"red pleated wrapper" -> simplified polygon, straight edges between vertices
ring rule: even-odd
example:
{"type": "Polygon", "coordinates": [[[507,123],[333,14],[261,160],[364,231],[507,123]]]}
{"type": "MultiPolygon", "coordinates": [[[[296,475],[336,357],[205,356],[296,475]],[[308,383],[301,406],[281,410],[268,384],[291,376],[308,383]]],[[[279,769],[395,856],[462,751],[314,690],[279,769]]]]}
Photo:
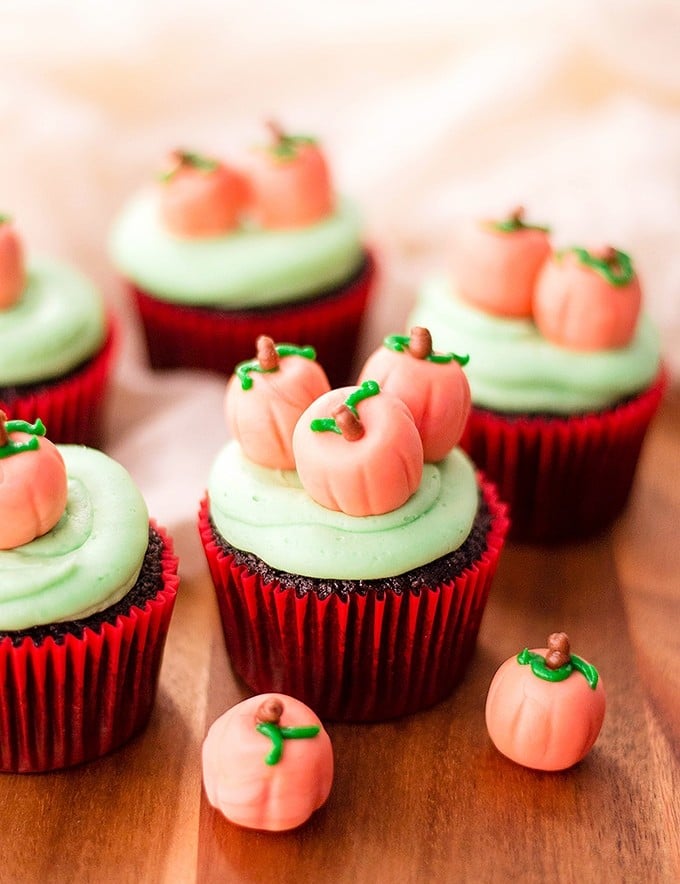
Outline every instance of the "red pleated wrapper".
{"type": "Polygon", "coordinates": [[[0,409],[6,413],[9,419],[21,419],[32,422],[39,417],[48,429],[50,441],[57,443],[85,444],[96,447],[101,443],[101,422],[106,389],[118,336],[117,324],[109,316],[107,337],[102,349],[76,371],[63,378],[47,382],[40,390],[21,394],[5,403],[0,392],[0,409]]]}
{"type": "Polygon", "coordinates": [[[334,594],[322,600],[313,591],[298,597],[294,587],[264,582],[259,575],[240,565],[214,541],[207,499],[202,502],[199,518],[200,533],[217,595],[227,649],[235,671],[255,693],[280,692],[299,698],[325,719],[351,721],[385,720],[421,710],[445,698],[462,677],[474,649],[491,582],[508,527],[505,508],[492,485],[480,479],[482,491],[492,516],[485,552],[473,565],[443,584],[398,595],[388,588],[383,592],[351,593],[345,600],[334,594]]]}
{"type": "Polygon", "coordinates": [[[509,504],[512,522],[509,537],[516,540],[548,543],[589,537],[601,532],[622,512],[629,496],[646,431],[660,403],[666,383],[666,374],[662,369],[654,383],[638,396],[610,410],[568,418],[549,418],[531,415],[512,418],[473,408],[460,444],[479,468],[497,485],[500,496],[509,504]]]}
{"type": "Polygon", "coordinates": [[[362,321],[375,274],[375,261],[367,252],[363,272],[343,288],[299,302],[255,309],[225,310],[188,306],[162,301],[128,283],[141,317],[152,367],[157,369],[176,368],[201,368],[229,375],[240,361],[254,358],[256,336],[266,333],[276,341],[315,346],[320,364],[324,367],[333,387],[347,383],[352,379],[352,365],[362,321]]]}
{"type": "Polygon", "coordinates": [[[163,540],[162,567],[162,589],[143,608],[135,607],[112,623],[104,623],[98,632],[86,627],[81,637],[67,635],[63,643],[58,643],[49,635],[38,646],[28,637],[16,648],[8,636],[0,641],[0,770],[10,772],[42,772],[72,766],[101,756],[120,746],[146,725],[154,702],[163,650],[178,587],[177,562],[171,540],[163,530],[154,525],[163,540]]]}

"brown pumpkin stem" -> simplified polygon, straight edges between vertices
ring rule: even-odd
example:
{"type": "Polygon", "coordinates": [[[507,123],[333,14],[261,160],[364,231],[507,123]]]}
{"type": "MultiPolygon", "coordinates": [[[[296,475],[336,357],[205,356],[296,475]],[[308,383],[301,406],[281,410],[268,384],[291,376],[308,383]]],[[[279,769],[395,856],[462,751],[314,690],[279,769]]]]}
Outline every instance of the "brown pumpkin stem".
{"type": "Polygon", "coordinates": [[[520,205],[513,208],[509,215],[509,219],[513,221],[520,222],[522,221],[525,213],[525,207],[520,205]]]}
{"type": "Polygon", "coordinates": [[[272,697],[263,701],[257,709],[255,716],[257,723],[265,723],[278,724],[281,718],[284,708],[282,702],[276,698],[272,697]]]}
{"type": "Polygon", "coordinates": [[[273,339],[265,335],[260,335],[257,339],[256,343],[257,351],[257,358],[260,366],[263,371],[271,371],[278,368],[280,359],[275,347],[273,339]]]}
{"type": "Polygon", "coordinates": [[[7,416],[5,412],[0,410],[0,447],[5,446],[9,441],[9,436],[7,432],[5,424],[7,420],[7,416]]]}
{"type": "Polygon", "coordinates": [[[277,145],[285,136],[285,132],[281,125],[277,121],[269,119],[265,123],[266,127],[270,132],[274,140],[277,145]]]}
{"type": "Polygon", "coordinates": [[[559,633],[552,633],[547,640],[548,652],[545,657],[545,663],[548,668],[555,670],[560,668],[570,661],[570,644],[569,639],[566,633],[561,632],[559,633]]]}
{"type": "Polygon", "coordinates": [[[423,360],[432,354],[432,338],[428,329],[423,327],[413,327],[410,332],[409,353],[415,358],[423,360]]]}
{"type": "Polygon", "coordinates": [[[361,421],[345,403],[343,403],[333,410],[332,415],[344,438],[348,441],[355,441],[363,437],[365,431],[361,421]]]}
{"type": "Polygon", "coordinates": [[[594,256],[604,261],[610,265],[617,263],[617,256],[616,249],[612,246],[607,244],[598,249],[593,252],[594,256]]]}

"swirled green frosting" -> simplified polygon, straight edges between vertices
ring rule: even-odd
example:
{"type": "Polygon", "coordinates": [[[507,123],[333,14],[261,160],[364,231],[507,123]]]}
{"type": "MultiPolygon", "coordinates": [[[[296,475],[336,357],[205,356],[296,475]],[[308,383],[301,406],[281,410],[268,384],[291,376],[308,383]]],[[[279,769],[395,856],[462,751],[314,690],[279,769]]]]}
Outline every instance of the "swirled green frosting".
{"type": "Polygon", "coordinates": [[[332,579],[377,579],[398,575],[428,563],[460,547],[470,532],[478,507],[478,490],[473,466],[464,453],[457,449],[438,464],[425,464],[420,488],[402,507],[385,515],[357,517],[329,510],[319,505],[305,492],[295,471],[272,470],[255,465],[246,458],[236,442],[230,442],[220,452],[211,471],[209,482],[210,511],[217,530],[233,547],[256,554],[273,568],[304,576],[332,579]]]}
{"type": "Polygon", "coordinates": [[[10,309],[0,309],[0,386],[18,385],[48,380],[63,375],[93,355],[102,346],[105,336],[105,318],[103,301],[95,286],[84,276],[69,266],[47,258],[33,258],[29,261],[27,284],[19,301],[10,309]]]}
{"type": "Polygon", "coordinates": [[[113,228],[110,245],[113,262],[124,275],[145,291],[163,300],[182,304],[229,308],[268,306],[303,299],[345,282],[360,266],[363,254],[358,213],[350,203],[339,199],[336,211],[330,217],[307,227],[290,230],[239,229],[221,236],[205,238],[180,238],[167,231],[160,220],[156,192],[145,191],[132,200],[123,210],[113,228]]]}
{"type": "Polygon", "coordinates": [[[658,372],[660,361],[659,337],[648,316],[642,313],[634,338],[628,346],[617,349],[583,352],[553,345],[543,337],[531,320],[492,316],[465,303],[445,278],[434,278],[424,284],[407,326],[420,325],[428,328],[438,349],[461,349],[472,356],[466,370],[474,404],[491,409],[506,412],[543,412],[566,415],[605,408],[643,389],[650,384],[658,372]]]}
{"type": "Polygon", "coordinates": [[[136,582],[148,543],[148,512],[142,496],[124,468],[100,451],[79,446],[58,446],[66,464],[68,476],[68,495],[66,511],[55,527],[42,537],[13,550],[0,551],[0,630],[28,629],[35,625],[81,618],[109,607],[123,597],[136,582]]]}

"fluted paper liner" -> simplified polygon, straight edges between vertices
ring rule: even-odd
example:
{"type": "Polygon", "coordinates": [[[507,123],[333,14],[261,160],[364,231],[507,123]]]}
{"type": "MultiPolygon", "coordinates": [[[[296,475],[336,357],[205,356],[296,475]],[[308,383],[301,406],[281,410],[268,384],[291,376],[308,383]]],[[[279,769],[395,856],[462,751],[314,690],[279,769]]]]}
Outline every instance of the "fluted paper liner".
{"type": "Polygon", "coordinates": [[[398,595],[386,587],[384,592],[351,593],[346,600],[334,594],[322,600],[313,591],[299,597],[293,587],[264,582],[259,575],[240,565],[214,541],[207,500],[202,503],[199,519],[202,540],[217,594],[227,649],[235,670],[252,690],[258,693],[276,691],[297,697],[326,719],[354,721],[385,720],[423,709],[446,697],[461,678],[473,652],[484,609],[508,525],[506,511],[491,484],[481,480],[481,487],[492,517],[485,551],[473,565],[441,585],[398,595]]]}

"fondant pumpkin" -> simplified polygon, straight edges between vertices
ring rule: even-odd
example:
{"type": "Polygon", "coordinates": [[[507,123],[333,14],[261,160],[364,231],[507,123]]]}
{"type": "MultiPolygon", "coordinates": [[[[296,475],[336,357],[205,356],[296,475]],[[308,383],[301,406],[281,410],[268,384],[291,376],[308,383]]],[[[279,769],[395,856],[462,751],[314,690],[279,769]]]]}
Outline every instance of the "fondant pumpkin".
{"type": "Polygon", "coordinates": [[[160,212],[162,220],[169,231],[180,237],[194,238],[218,236],[236,228],[247,202],[248,190],[247,182],[241,174],[218,161],[193,152],[175,151],[171,158],[171,167],[160,179],[160,212]]]}
{"type": "Polygon", "coordinates": [[[39,438],[46,431],[40,420],[32,425],[20,420],[7,421],[4,413],[0,411],[0,549],[12,549],[29,542],[51,530],[61,517],[65,509],[67,497],[67,477],[64,462],[57,448],[45,438],[39,438]]]}
{"type": "Polygon", "coordinates": [[[204,741],[202,753],[203,779],[208,800],[229,820],[241,826],[258,830],[281,831],[294,828],[305,822],[326,800],[330,792],[333,776],[333,754],[330,740],[318,717],[302,702],[283,694],[264,694],[247,699],[233,707],[213,723],[204,741]]]}
{"type": "Polygon", "coordinates": [[[231,433],[240,444],[246,456],[255,463],[274,469],[293,470],[295,466],[292,445],[293,430],[300,415],[314,400],[331,389],[324,371],[316,361],[313,348],[283,344],[275,345],[272,339],[261,335],[257,341],[257,358],[240,364],[228,384],[225,399],[226,420],[231,433]]]}
{"type": "Polygon", "coordinates": [[[636,329],[641,303],[641,288],[628,254],[610,247],[599,250],[573,249],[553,256],[545,265],[536,284],[533,307],[535,323],[543,336],[554,343],[571,349],[587,351],[625,347],[631,340],[636,329]]]}
{"type": "Polygon", "coordinates": [[[533,288],[540,269],[550,252],[548,228],[527,224],[523,219],[523,210],[519,207],[506,220],[471,222],[461,228],[452,248],[453,252],[452,261],[460,295],[468,302],[486,312],[507,317],[527,317],[531,316],[533,288]]]}
{"type": "Polygon", "coordinates": [[[384,339],[383,346],[370,356],[359,375],[359,383],[371,377],[378,382],[382,391],[392,393],[404,401],[412,414],[421,437],[425,462],[436,462],[445,457],[460,440],[469,414],[471,402],[469,385],[461,366],[467,363],[469,357],[460,357],[453,353],[433,354],[431,335],[427,329],[414,327],[409,336],[392,335],[384,339]]]}
{"type": "Polygon", "coordinates": [[[294,430],[293,444],[296,466],[303,487],[316,502],[329,509],[356,516],[380,515],[398,508],[416,491],[421,481],[423,466],[423,447],[413,417],[405,404],[394,395],[381,391],[377,382],[368,380],[359,387],[346,387],[330,391],[313,402],[300,418],[294,430]]]}
{"type": "Polygon", "coordinates": [[[290,135],[274,124],[270,124],[274,142],[269,146],[253,150],[249,156],[248,169],[251,191],[250,209],[254,221],[263,228],[296,228],[309,225],[330,215],[334,207],[334,197],[330,173],[324,155],[315,139],[306,136],[290,135]]]}
{"type": "Polygon", "coordinates": [[[597,671],[592,665],[570,653],[568,637],[563,633],[553,633],[548,640],[548,648],[526,650],[504,662],[491,681],[486,703],[486,723],[491,739],[499,751],[515,762],[537,770],[551,771],[569,768],[586,756],[599,734],[605,713],[605,692],[597,671]]]}
{"type": "Polygon", "coordinates": [[[25,271],[22,245],[19,237],[8,216],[0,214],[0,309],[9,308],[17,302],[25,286],[25,271]]]}

